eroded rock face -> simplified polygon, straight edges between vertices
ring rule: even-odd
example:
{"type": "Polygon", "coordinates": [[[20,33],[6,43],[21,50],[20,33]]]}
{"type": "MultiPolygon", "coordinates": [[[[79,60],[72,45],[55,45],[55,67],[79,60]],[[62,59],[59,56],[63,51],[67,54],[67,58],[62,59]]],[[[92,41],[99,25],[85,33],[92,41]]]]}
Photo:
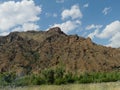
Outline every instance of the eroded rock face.
{"type": "Polygon", "coordinates": [[[15,32],[11,33],[7,36],[3,37],[0,37],[0,72],[9,72],[7,71],[15,72],[20,75],[31,73],[38,73],[45,69],[46,68],[54,68],[58,66],[60,66],[65,67],[66,71],[76,72],[80,73],[85,72],[93,72],[119,70],[120,70],[120,50],[114,48],[106,47],[93,43],[90,38],[85,39],[87,38],[80,37],[76,35],[66,35],[58,26],[47,31],[37,31],[19,32],[15,32]]]}

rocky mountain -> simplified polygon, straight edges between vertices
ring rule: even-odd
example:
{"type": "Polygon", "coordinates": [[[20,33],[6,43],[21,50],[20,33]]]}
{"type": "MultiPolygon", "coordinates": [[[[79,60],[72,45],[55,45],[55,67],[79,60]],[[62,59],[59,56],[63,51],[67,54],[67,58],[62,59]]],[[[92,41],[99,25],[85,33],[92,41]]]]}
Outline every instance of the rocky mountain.
{"type": "Polygon", "coordinates": [[[37,31],[17,32],[12,32],[7,36],[1,36],[0,39],[0,72],[15,72],[18,74],[38,73],[47,68],[55,68],[59,66],[64,67],[66,71],[70,71],[74,73],[76,72],[80,73],[87,72],[100,72],[107,71],[120,70],[120,50],[115,48],[107,47],[93,43],[90,38],[85,38],[75,35],[68,35],[61,31],[61,30],[58,26],[47,31],[37,31]]]}

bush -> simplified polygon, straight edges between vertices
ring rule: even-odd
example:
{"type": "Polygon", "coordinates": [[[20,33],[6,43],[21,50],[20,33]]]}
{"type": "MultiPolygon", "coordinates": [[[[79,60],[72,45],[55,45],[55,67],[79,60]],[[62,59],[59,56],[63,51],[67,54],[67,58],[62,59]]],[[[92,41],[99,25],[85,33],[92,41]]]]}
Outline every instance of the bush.
{"type": "Polygon", "coordinates": [[[73,78],[73,74],[71,73],[67,73],[64,78],[65,82],[67,83],[71,83],[75,82],[75,78],[73,78]]]}
{"type": "Polygon", "coordinates": [[[79,83],[86,83],[99,82],[109,82],[113,81],[111,82],[115,81],[120,80],[120,72],[101,72],[97,73],[88,73],[90,74],[86,73],[82,75],[80,75],[79,79],[79,83]]]}
{"type": "Polygon", "coordinates": [[[33,81],[31,80],[31,76],[29,75],[25,76],[24,76],[16,79],[16,84],[14,85],[19,86],[24,86],[33,85],[33,81]]]}
{"type": "Polygon", "coordinates": [[[40,85],[45,83],[45,81],[39,76],[41,75],[32,75],[31,77],[31,81],[32,85],[40,85]]]}
{"type": "Polygon", "coordinates": [[[9,73],[5,72],[7,73],[0,74],[0,85],[4,86],[8,85],[12,85],[14,82],[16,78],[16,77],[15,73],[9,73]]]}
{"type": "Polygon", "coordinates": [[[45,81],[46,84],[53,84],[54,82],[54,71],[51,69],[47,69],[49,70],[44,70],[42,73],[42,77],[45,81]]]}
{"type": "Polygon", "coordinates": [[[79,75],[81,76],[76,76],[71,73],[66,73],[63,68],[56,68],[55,70],[53,69],[49,69],[42,71],[42,73],[38,75],[28,75],[21,77],[16,77],[15,73],[6,73],[0,74],[0,86],[12,85],[19,86],[37,85],[46,84],[55,84],[59,85],[63,84],[72,83],[78,82],[79,83],[86,83],[101,82],[107,82],[116,81],[120,80],[120,72],[106,72],[90,73],[86,73],[79,75]]]}
{"type": "Polygon", "coordinates": [[[59,78],[62,79],[64,75],[65,71],[63,68],[57,68],[54,70],[55,74],[54,72],[55,76],[54,74],[55,79],[59,78]]]}
{"type": "Polygon", "coordinates": [[[55,78],[54,84],[60,85],[65,83],[65,82],[63,78],[65,71],[64,69],[59,67],[60,68],[56,68],[54,71],[54,80],[55,78]]]}

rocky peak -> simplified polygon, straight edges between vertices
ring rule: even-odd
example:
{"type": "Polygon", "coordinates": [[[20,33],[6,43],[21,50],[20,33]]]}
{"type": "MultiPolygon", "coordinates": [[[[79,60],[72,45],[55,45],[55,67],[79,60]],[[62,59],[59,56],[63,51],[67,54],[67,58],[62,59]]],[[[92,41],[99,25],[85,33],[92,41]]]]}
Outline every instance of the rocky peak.
{"type": "Polygon", "coordinates": [[[90,43],[88,44],[92,43],[92,41],[90,37],[86,38],[87,43],[90,43]]]}
{"type": "Polygon", "coordinates": [[[48,33],[53,33],[64,34],[65,36],[65,33],[58,27],[52,27],[54,28],[50,28],[48,31],[48,33]]]}
{"type": "Polygon", "coordinates": [[[6,38],[7,42],[10,42],[23,40],[23,38],[19,36],[19,33],[21,32],[11,32],[6,38]]]}

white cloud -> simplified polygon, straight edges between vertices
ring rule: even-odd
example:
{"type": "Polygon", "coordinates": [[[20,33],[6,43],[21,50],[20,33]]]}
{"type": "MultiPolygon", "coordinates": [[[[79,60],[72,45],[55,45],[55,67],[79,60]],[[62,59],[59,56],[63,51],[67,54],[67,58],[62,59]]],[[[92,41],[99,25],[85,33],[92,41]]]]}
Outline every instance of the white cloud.
{"type": "Polygon", "coordinates": [[[61,16],[62,14],[62,20],[66,19],[70,17],[73,19],[82,18],[83,15],[82,14],[78,5],[74,5],[70,8],[72,9],[66,9],[62,12],[61,16]]]}
{"type": "Polygon", "coordinates": [[[120,32],[117,32],[109,41],[111,42],[106,46],[116,47],[120,47],[120,32]]]}
{"type": "Polygon", "coordinates": [[[95,36],[96,38],[99,33],[99,31],[102,27],[102,25],[96,25],[93,24],[89,25],[84,29],[89,30],[93,29],[95,31],[91,33],[88,35],[88,38],[89,36],[92,40],[95,36]]]}
{"type": "MultiPolygon", "coordinates": [[[[95,37],[102,39],[108,39],[109,43],[105,46],[119,47],[120,47],[120,21],[118,20],[115,21],[107,25],[106,26],[102,31],[101,33],[100,30],[102,28],[97,29],[93,32],[88,35],[90,37],[93,39],[95,37]]],[[[94,25],[93,25],[88,29],[93,28],[94,25]]]]}
{"type": "Polygon", "coordinates": [[[102,13],[105,15],[106,15],[110,12],[111,8],[112,7],[107,7],[103,9],[102,13]]]}
{"type": "Polygon", "coordinates": [[[29,30],[36,30],[40,27],[39,26],[33,23],[27,23],[23,24],[23,30],[26,30],[24,31],[29,30]]]}
{"type": "Polygon", "coordinates": [[[52,17],[56,18],[57,17],[57,13],[50,13],[46,12],[45,15],[47,17],[52,17]]]}
{"type": "Polygon", "coordinates": [[[89,4],[87,3],[82,6],[85,8],[89,7],[89,4]]]}
{"type": "Polygon", "coordinates": [[[81,22],[80,19],[82,18],[82,14],[78,5],[73,5],[70,10],[68,9],[63,10],[61,14],[62,15],[62,19],[64,19],[64,22],[61,23],[57,23],[53,25],[50,25],[50,29],[52,27],[60,27],[63,32],[67,33],[72,31],[75,30],[81,26],[81,22]],[[70,19],[67,19],[68,18],[70,19]]]}
{"type": "Polygon", "coordinates": [[[90,25],[89,25],[84,29],[89,30],[94,29],[98,29],[102,28],[102,25],[96,25],[92,24],[90,25]]]}
{"type": "Polygon", "coordinates": [[[12,31],[29,31],[27,30],[31,31],[29,30],[35,30],[39,29],[39,26],[33,23],[25,23],[21,26],[19,26],[13,29],[12,31]]]}
{"type": "Polygon", "coordinates": [[[109,38],[114,37],[116,33],[120,32],[120,21],[116,20],[118,21],[115,21],[106,26],[104,30],[100,33],[98,37],[101,38],[109,38]]]}
{"type": "Polygon", "coordinates": [[[92,39],[98,35],[99,31],[99,29],[96,29],[96,30],[88,35],[88,37],[90,37],[92,39]]]}
{"type": "Polygon", "coordinates": [[[113,22],[106,26],[104,30],[97,36],[100,38],[105,39],[109,39],[110,44],[109,42],[108,46],[116,47],[120,47],[120,21],[117,20],[113,22]]]}
{"type": "Polygon", "coordinates": [[[1,34],[0,32],[0,36],[4,36],[9,34],[9,32],[2,32],[1,34]]]}
{"type": "MultiPolygon", "coordinates": [[[[34,1],[32,0],[22,0],[20,1],[16,1],[18,2],[13,1],[9,1],[1,3],[0,6],[0,20],[1,18],[0,23],[0,33],[8,32],[13,31],[10,29],[15,29],[17,26],[17,28],[21,26],[22,26],[23,28],[26,23],[32,23],[30,24],[35,26],[35,22],[36,22],[41,18],[37,16],[41,13],[41,10],[42,12],[41,7],[35,5],[34,1]]],[[[25,29],[27,29],[26,27],[25,29]]]]}
{"type": "Polygon", "coordinates": [[[56,0],[56,3],[64,3],[65,0],[56,0]]]}
{"type": "Polygon", "coordinates": [[[60,24],[55,24],[51,27],[60,27],[61,28],[63,32],[67,33],[71,31],[76,29],[77,28],[81,25],[81,22],[79,20],[73,21],[69,20],[65,22],[60,24]]]}

